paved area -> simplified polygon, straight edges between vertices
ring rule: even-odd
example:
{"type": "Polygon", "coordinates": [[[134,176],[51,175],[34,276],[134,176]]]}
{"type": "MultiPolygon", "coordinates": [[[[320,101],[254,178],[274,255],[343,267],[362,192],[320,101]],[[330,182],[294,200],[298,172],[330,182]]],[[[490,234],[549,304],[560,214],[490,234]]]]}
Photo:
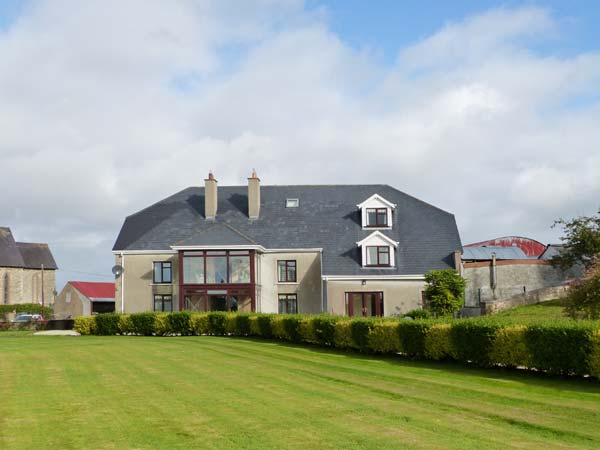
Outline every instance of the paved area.
{"type": "Polygon", "coordinates": [[[81,335],[77,332],[72,330],[49,330],[45,331],[39,331],[34,333],[34,335],[41,335],[46,336],[50,335],[63,336],[77,336],[81,335]]]}

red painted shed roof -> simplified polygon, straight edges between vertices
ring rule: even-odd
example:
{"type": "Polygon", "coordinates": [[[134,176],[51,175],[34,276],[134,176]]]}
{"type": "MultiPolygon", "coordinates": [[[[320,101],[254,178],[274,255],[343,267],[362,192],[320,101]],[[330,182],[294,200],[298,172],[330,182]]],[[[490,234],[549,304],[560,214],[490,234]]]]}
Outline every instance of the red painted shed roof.
{"type": "Polygon", "coordinates": [[[115,298],[115,283],[99,282],[90,282],[72,281],[68,282],[77,289],[84,295],[89,298],[115,298]]]}

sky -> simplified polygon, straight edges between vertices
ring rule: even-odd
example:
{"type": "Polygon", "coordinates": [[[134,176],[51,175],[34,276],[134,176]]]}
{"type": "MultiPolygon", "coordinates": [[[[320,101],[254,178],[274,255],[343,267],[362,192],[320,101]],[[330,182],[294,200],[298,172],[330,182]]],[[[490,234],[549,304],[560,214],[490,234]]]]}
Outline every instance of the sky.
{"type": "Polygon", "coordinates": [[[57,289],[68,280],[110,281],[114,260],[111,249],[125,217],[188,186],[201,186],[211,168],[221,185],[243,185],[254,167],[264,184],[386,183],[455,214],[463,244],[511,234],[525,236],[549,243],[559,241],[560,229],[551,227],[555,219],[595,214],[600,205],[600,5],[595,1],[501,2],[488,1],[436,2],[419,1],[221,0],[210,1],[112,0],[81,2],[70,0],[0,0],[0,192],[0,226],[10,226],[17,241],[48,242],[58,263],[57,289]]]}

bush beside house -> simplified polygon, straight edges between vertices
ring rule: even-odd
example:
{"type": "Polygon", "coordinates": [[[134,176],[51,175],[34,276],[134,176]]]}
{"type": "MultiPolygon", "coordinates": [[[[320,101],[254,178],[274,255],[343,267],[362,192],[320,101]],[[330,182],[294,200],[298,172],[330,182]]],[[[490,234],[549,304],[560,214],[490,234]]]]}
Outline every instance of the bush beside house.
{"type": "Polygon", "coordinates": [[[526,325],[491,320],[487,318],[446,321],[438,320],[354,319],[335,316],[315,316],[267,314],[243,314],[216,312],[204,313],[177,312],[168,314],[146,312],[132,315],[108,314],[76,317],[74,329],[82,334],[110,334],[156,336],[195,335],[234,336],[257,337],[371,353],[401,355],[422,359],[459,361],[465,364],[482,367],[497,366],[526,368],[568,375],[591,375],[600,379],[600,322],[554,322],[526,325]]]}

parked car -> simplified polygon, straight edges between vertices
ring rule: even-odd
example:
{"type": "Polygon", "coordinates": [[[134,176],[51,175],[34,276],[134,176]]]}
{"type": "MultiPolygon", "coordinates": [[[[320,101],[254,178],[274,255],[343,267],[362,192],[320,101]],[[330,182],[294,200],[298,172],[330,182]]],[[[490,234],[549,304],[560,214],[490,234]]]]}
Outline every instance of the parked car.
{"type": "Polygon", "coordinates": [[[25,323],[30,322],[39,321],[43,320],[43,317],[39,314],[34,314],[23,313],[16,315],[16,317],[10,321],[13,323],[25,323]]]}

